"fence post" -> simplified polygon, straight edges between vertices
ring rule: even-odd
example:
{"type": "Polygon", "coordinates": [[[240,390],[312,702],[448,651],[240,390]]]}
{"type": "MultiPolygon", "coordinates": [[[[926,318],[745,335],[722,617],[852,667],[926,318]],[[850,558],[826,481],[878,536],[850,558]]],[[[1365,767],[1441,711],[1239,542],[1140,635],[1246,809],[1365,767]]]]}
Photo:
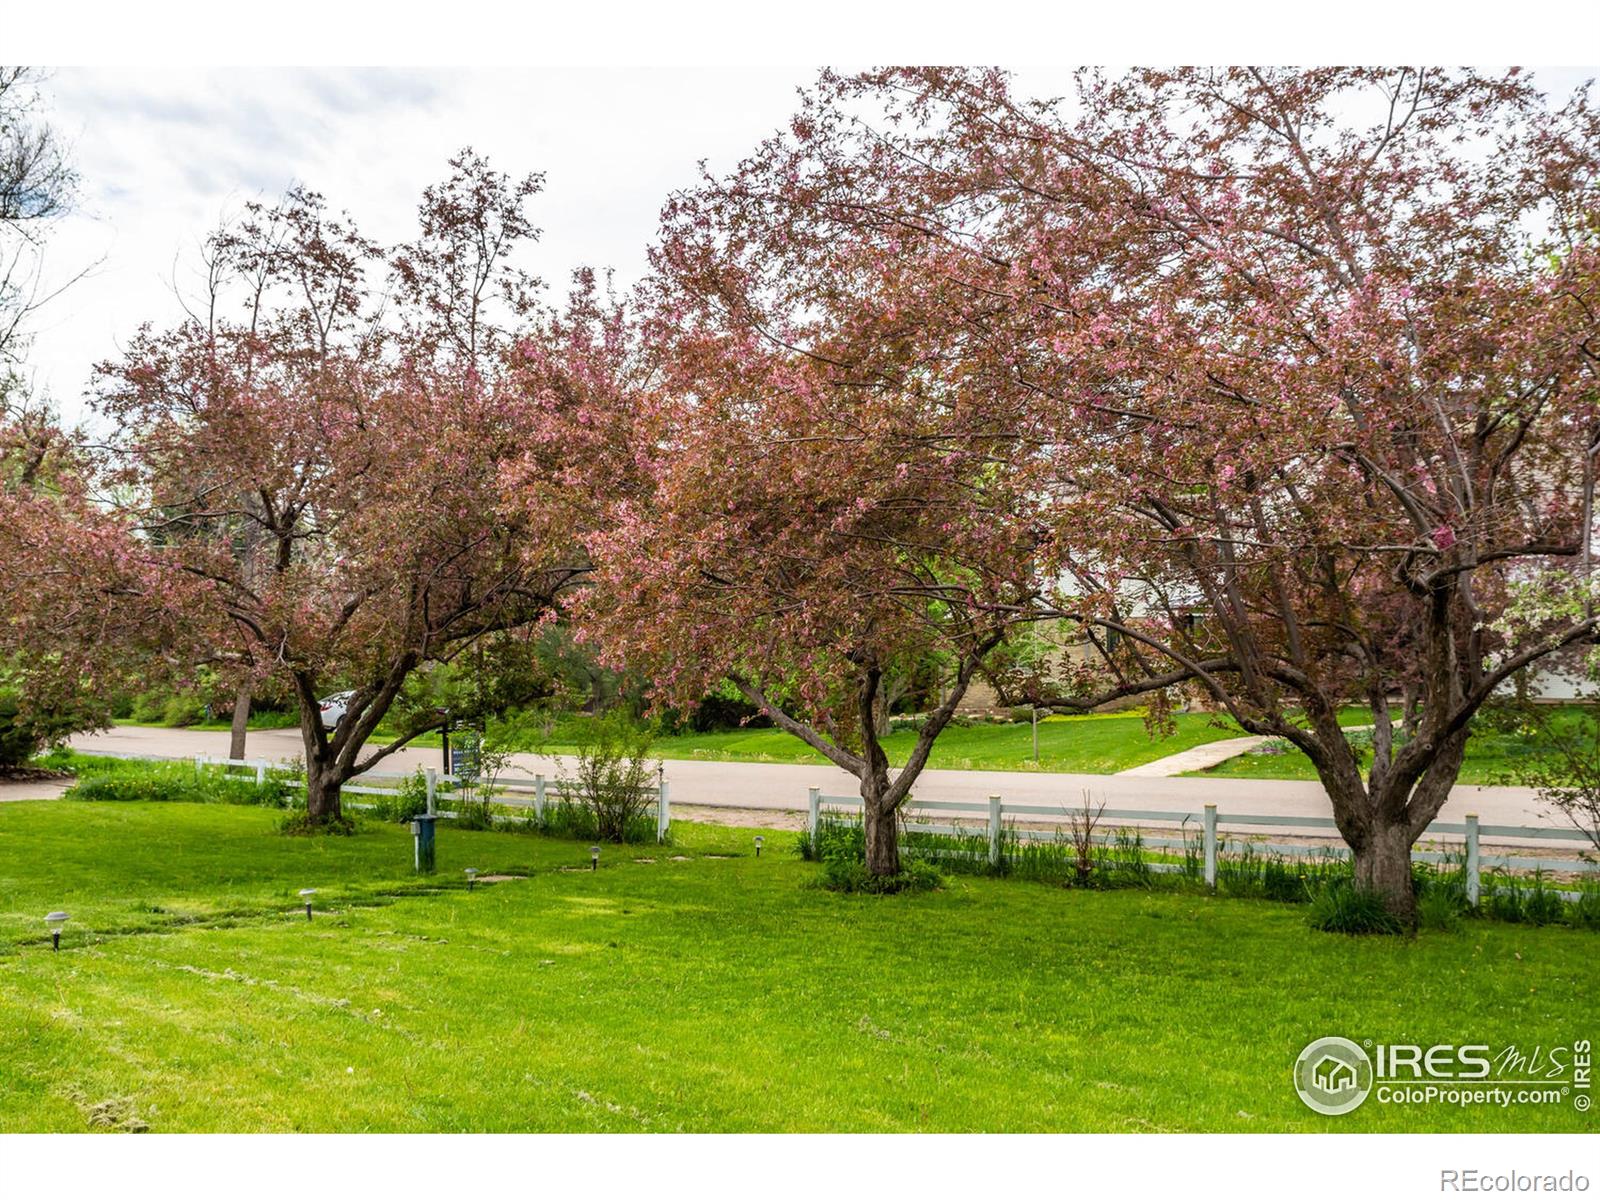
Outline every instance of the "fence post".
{"type": "Polygon", "coordinates": [[[808,831],[813,851],[815,851],[819,828],[820,816],[821,788],[812,786],[808,791],[808,831]]]}
{"type": "Polygon", "coordinates": [[[1217,808],[1215,804],[1206,804],[1204,808],[1203,827],[1204,861],[1204,881],[1207,888],[1214,890],[1216,885],[1217,859],[1217,808]]]}
{"type": "Polygon", "coordinates": [[[1468,813],[1465,818],[1466,832],[1466,897],[1470,906],[1477,907],[1480,899],[1480,862],[1479,817],[1477,813],[1468,813]]]}
{"type": "Polygon", "coordinates": [[[543,822],[546,802],[546,785],[543,773],[535,775],[534,780],[535,787],[534,802],[534,808],[537,820],[543,822]]]}
{"type": "Polygon", "coordinates": [[[264,786],[266,775],[266,763],[262,760],[258,760],[256,767],[255,781],[258,788],[264,786]]]}
{"type": "Polygon", "coordinates": [[[425,768],[426,802],[426,813],[432,817],[436,812],[436,801],[438,777],[437,768],[425,768]]]}
{"type": "Polygon", "coordinates": [[[663,776],[659,783],[659,792],[657,822],[657,843],[665,843],[669,832],[670,824],[670,811],[669,786],[663,776]]]}
{"type": "Polygon", "coordinates": [[[1001,861],[1001,797],[997,794],[991,794],[988,798],[988,822],[989,860],[991,867],[998,868],[1001,861]]]}
{"type": "Polygon", "coordinates": [[[205,756],[202,754],[197,754],[194,759],[196,774],[203,774],[205,763],[205,756]]]}

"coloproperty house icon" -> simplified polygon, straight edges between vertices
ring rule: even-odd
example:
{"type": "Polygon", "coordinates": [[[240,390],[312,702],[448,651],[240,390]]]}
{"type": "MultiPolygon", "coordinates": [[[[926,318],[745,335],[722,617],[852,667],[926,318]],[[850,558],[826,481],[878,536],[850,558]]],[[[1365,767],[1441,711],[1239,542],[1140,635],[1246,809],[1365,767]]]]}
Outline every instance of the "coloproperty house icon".
{"type": "Polygon", "coordinates": [[[1308,1107],[1323,1115],[1336,1116],[1352,1111],[1363,1103],[1372,1089],[1374,1077],[1371,1061],[1363,1048],[1348,1039],[1340,1037],[1324,1037],[1310,1043],[1302,1050],[1295,1063],[1293,1075],[1296,1090],[1308,1107]]]}
{"type": "Polygon", "coordinates": [[[1356,1071],[1352,1065],[1329,1054],[1317,1062],[1313,1069],[1313,1077],[1319,1087],[1333,1096],[1352,1090],[1357,1084],[1356,1071]]]}

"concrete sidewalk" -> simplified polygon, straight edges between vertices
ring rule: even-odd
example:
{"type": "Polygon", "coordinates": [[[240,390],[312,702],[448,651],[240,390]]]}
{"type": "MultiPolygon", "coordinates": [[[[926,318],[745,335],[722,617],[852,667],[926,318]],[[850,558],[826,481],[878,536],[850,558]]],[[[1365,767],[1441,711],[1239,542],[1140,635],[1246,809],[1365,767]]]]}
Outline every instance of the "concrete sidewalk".
{"type": "Polygon", "coordinates": [[[0,803],[31,800],[52,799],[59,797],[73,783],[69,780],[45,780],[20,782],[0,781],[0,803]]]}
{"type": "Polygon", "coordinates": [[[1264,736],[1246,736],[1207,743],[1116,773],[1122,777],[1159,778],[1178,776],[1194,771],[1204,770],[1251,751],[1271,739],[1264,736]]]}

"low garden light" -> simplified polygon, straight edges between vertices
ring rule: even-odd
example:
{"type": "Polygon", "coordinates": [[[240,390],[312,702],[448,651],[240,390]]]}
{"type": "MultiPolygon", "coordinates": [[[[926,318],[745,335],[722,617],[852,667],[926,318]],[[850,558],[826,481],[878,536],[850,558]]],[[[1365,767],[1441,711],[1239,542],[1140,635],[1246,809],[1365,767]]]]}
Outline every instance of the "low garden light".
{"type": "Polygon", "coordinates": [[[591,870],[597,870],[600,853],[600,848],[597,844],[590,847],[591,865],[591,870]]]}
{"type": "Polygon", "coordinates": [[[760,835],[756,835],[754,841],[756,857],[760,858],[764,842],[764,837],[760,835]]]}
{"type": "Polygon", "coordinates": [[[468,867],[463,870],[467,878],[467,883],[469,892],[473,890],[477,878],[480,873],[479,869],[474,867],[468,867]]]}
{"type": "Polygon", "coordinates": [[[53,951],[59,951],[61,932],[70,915],[64,911],[53,911],[45,916],[45,922],[51,933],[53,951]]]}
{"type": "Polygon", "coordinates": [[[302,899],[304,903],[306,917],[308,921],[312,920],[312,898],[316,893],[317,889],[311,888],[299,889],[299,895],[302,899]]]}

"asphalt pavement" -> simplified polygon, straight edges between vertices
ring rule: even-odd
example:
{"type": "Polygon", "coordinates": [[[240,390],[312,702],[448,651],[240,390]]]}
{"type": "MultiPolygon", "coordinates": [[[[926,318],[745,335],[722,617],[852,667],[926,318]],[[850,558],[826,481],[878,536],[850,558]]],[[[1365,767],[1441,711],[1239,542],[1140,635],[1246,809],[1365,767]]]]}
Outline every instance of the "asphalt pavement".
{"type": "MultiPolygon", "coordinates": [[[[995,793],[1008,803],[1059,805],[1064,813],[1081,808],[1086,798],[1109,809],[1140,809],[1200,814],[1205,804],[1216,804],[1223,816],[1247,813],[1330,817],[1329,800],[1317,782],[1062,773],[1038,771],[973,771],[926,769],[913,789],[916,800],[982,802],[995,793]]],[[[853,776],[833,766],[666,759],[664,768],[675,806],[724,807],[794,812],[806,810],[808,788],[820,787],[826,795],[855,796],[858,790],[853,776]]],[[[227,733],[123,725],[102,733],[73,737],[71,744],[82,751],[168,758],[226,755],[230,738],[227,733]]],[[[1456,786],[1439,819],[1456,822],[1475,812],[1484,824],[1536,826],[1563,823],[1544,812],[1531,788],[1456,786]]],[[[298,730],[258,730],[248,734],[246,757],[286,763],[303,754],[298,730]]],[[[385,759],[377,771],[404,773],[421,766],[441,766],[441,750],[405,748],[385,759]]],[[[518,774],[558,776],[564,761],[555,756],[514,755],[513,768],[518,774]]]]}

